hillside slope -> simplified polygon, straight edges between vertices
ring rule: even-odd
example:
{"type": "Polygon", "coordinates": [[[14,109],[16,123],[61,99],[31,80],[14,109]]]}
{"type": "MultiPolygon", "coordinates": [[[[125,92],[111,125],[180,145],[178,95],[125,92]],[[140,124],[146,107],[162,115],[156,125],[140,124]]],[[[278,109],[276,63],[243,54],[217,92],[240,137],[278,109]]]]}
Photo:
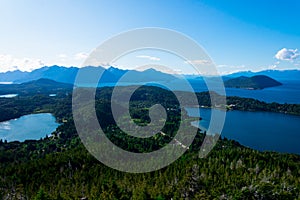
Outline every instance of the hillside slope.
{"type": "Polygon", "coordinates": [[[226,81],[225,82],[225,86],[228,87],[235,88],[254,89],[263,89],[265,88],[278,86],[282,85],[281,83],[267,76],[263,75],[255,75],[257,76],[248,77],[242,76],[235,78],[230,79],[226,81]]]}

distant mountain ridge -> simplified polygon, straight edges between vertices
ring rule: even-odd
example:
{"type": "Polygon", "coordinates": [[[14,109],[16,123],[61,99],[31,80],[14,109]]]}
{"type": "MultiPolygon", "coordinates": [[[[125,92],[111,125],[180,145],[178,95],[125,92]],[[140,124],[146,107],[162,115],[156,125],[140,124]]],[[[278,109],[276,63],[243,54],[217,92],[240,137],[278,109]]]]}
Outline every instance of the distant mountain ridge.
{"type": "MultiPolygon", "coordinates": [[[[148,69],[144,71],[128,70],[124,70],[113,67],[106,69],[100,66],[98,67],[88,66],[80,69],[87,74],[97,74],[101,75],[101,83],[113,83],[118,82],[121,77],[125,74],[127,75],[123,78],[122,77],[122,82],[140,82],[163,81],[170,81],[176,79],[176,77],[172,75],[161,72],[154,69],[148,69]]],[[[70,68],[58,66],[54,65],[56,66],[44,67],[28,72],[15,71],[11,72],[0,73],[0,82],[5,82],[22,83],[35,80],[42,79],[40,78],[50,79],[58,82],[74,84],[75,79],[78,72],[80,68],[74,67],[70,67],[70,68]]]]}
{"type": "MultiPolygon", "coordinates": [[[[80,69],[88,74],[102,74],[101,83],[115,83],[119,81],[122,76],[126,74],[126,77],[122,77],[122,82],[144,82],[167,81],[171,81],[178,78],[178,76],[161,72],[154,69],[148,69],[144,71],[128,70],[119,69],[115,67],[111,67],[107,69],[100,66],[98,67],[88,66],[80,69]]],[[[23,72],[18,70],[0,73],[0,82],[5,82],[22,83],[30,81],[37,80],[43,78],[50,79],[58,82],[74,84],[75,79],[78,72],[80,68],[76,67],[66,67],[54,65],[55,66],[47,66],[34,70],[31,72],[23,72]]],[[[224,81],[242,76],[249,77],[259,75],[265,75],[273,79],[278,80],[300,80],[300,70],[286,70],[282,71],[276,70],[263,70],[265,71],[255,72],[247,71],[239,72],[223,76],[222,77],[224,81]]],[[[184,75],[185,78],[189,79],[193,79],[203,81],[203,77],[195,75],[184,75]]],[[[209,79],[213,79],[215,77],[206,77],[209,79]]]]}
{"type": "Polygon", "coordinates": [[[242,76],[251,77],[249,76],[263,75],[267,76],[276,80],[300,80],[300,70],[294,69],[296,70],[265,70],[257,72],[248,71],[244,71],[233,73],[225,76],[223,77],[227,77],[225,79],[238,77],[242,76]]]}
{"type": "Polygon", "coordinates": [[[73,67],[67,68],[54,65],[49,67],[47,66],[34,70],[31,72],[26,72],[18,71],[20,70],[10,72],[0,73],[0,82],[5,82],[22,83],[30,81],[37,80],[42,78],[51,79],[59,82],[70,83],[75,79],[78,69],[79,68],[73,67]]]}
{"type": "Polygon", "coordinates": [[[278,86],[282,85],[281,83],[267,76],[263,75],[258,75],[250,77],[242,76],[235,78],[230,79],[224,82],[226,88],[227,87],[237,88],[252,89],[263,89],[265,88],[278,86]]]}
{"type": "Polygon", "coordinates": [[[4,72],[0,73],[0,82],[12,82],[17,78],[22,79],[26,77],[27,77],[30,72],[23,72],[19,70],[15,70],[17,71],[12,71],[4,72]]]}

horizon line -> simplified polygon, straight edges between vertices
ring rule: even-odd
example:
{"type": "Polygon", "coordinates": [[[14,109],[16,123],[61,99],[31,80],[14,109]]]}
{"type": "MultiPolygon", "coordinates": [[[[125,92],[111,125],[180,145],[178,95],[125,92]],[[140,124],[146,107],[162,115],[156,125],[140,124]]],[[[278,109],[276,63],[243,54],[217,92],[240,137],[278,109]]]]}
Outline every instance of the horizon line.
{"type": "MultiPolygon", "coordinates": [[[[100,66],[95,66],[89,65],[80,67],[76,66],[67,66],[59,65],[53,64],[55,65],[45,65],[38,68],[33,69],[28,71],[24,70],[24,71],[19,69],[4,71],[6,72],[0,72],[0,74],[4,74],[10,72],[16,72],[18,71],[24,73],[30,73],[37,70],[44,68],[58,67],[63,68],[78,68],[76,69],[91,67],[98,68],[100,67],[106,70],[113,68],[124,71],[138,71],[142,72],[147,70],[152,69],[159,72],[167,74],[176,75],[192,76],[196,76],[200,74],[196,74],[178,73],[170,73],[165,71],[159,70],[155,68],[150,67],[146,69],[142,70],[130,69],[123,69],[112,65],[107,67],[99,65],[100,66]]],[[[201,75],[204,76],[219,76],[217,75],[224,76],[229,75],[237,73],[256,73],[268,71],[300,71],[300,69],[294,68],[290,68],[286,69],[264,69],[256,71],[250,70],[233,71],[233,72],[215,74],[207,75],[201,75]]]]}

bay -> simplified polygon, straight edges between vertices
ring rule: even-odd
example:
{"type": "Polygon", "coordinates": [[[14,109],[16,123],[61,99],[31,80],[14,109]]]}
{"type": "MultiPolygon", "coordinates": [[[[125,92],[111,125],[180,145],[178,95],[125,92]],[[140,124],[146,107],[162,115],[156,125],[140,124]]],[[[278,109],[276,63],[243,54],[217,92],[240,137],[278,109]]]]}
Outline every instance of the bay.
{"type": "Polygon", "coordinates": [[[0,139],[5,140],[9,141],[7,142],[14,141],[23,141],[31,139],[36,140],[43,138],[47,135],[49,135],[60,125],[55,121],[55,117],[52,114],[48,113],[42,113],[40,114],[35,114],[25,115],[19,118],[10,120],[8,121],[0,122],[0,139]]]}
{"type": "MultiPolygon", "coordinates": [[[[225,89],[226,93],[226,96],[235,96],[248,98],[252,98],[269,103],[275,102],[279,103],[298,104],[300,103],[300,80],[280,80],[283,85],[275,87],[266,88],[261,90],[251,90],[235,88],[227,88],[225,89]]],[[[208,89],[204,81],[202,80],[190,79],[189,81],[196,93],[197,92],[201,92],[208,91],[208,89]]],[[[214,91],[218,91],[217,90],[216,88],[210,88],[210,90],[214,91]]]]}
{"type": "MultiPolygon", "coordinates": [[[[300,154],[300,116],[289,115],[280,113],[262,112],[234,111],[227,111],[225,122],[222,132],[220,136],[235,140],[248,147],[263,151],[275,151],[285,153],[291,153],[300,154]]],[[[210,123],[211,109],[204,108],[200,108],[200,116],[203,117],[201,121],[192,122],[193,125],[198,127],[203,130],[207,130],[210,123]]],[[[198,117],[195,114],[199,108],[185,108],[190,116],[198,117]]],[[[217,112],[226,112],[219,110],[213,110],[217,112]]]]}

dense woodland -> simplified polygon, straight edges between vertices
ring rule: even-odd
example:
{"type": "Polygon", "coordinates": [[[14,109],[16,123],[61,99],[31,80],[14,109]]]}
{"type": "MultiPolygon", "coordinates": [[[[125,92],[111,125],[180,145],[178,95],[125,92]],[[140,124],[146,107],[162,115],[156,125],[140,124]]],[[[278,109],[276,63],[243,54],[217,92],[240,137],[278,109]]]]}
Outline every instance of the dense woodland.
{"type": "MultiPolygon", "coordinates": [[[[50,97],[46,94],[20,96],[10,99],[0,98],[1,121],[7,120],[31,113],[51,112],[61,124],[51,137],[47,137],[37,141],[13,142],[0,141],[0,199],[172,199],[300,199],[300,156],[273,152],[261,152],[247,148],[234,141],[222,138],[206,158],[199,159],[199,148],[206,133],[199,130],[193,143],[183,156],[172,164],[160,170],[151,173],[135,174],[121,172],[105,166],[88,153],[77,134],[72,117],[72,102],[71,91],[67,90],[54,97],[50,97]]],[[[144,139],[138,139],[127,135],[118,129],[110,111],[110,100],[112,88],[97,89],[95,107],[99,122],[105,133],[115,144],[126,150],[134,152],[150,152],[160,148],[169,143],[171,138],[175,135],[178,128],[180,109],[178,102],[170,91],[155,87],[142,87],[135,92],[131,99],[130,106],[130,113],[135,122],[142,125],[149,122],[148,108],[157,103],[169,109],[164,130],[168,137],[160,135],[144,139]]],[[[300,105],[269,103],[261,102],[256,100],[236,97],[227,97],[227,105],[222,105],[221,108],[252,111],[266,111],[279,112],[300,115],[300,105]]],[[[218,107],[221,105],[211,105],[209,93],[205,92],[196,94],[200,105],[210,107],[218,107]]],[[[125,93],[129,87],[123,87],[125,93]]],[[[181,95],[187,95],[184,91],[181,95]]]]}
{"type": "MultiPolygon", "coordinates": [[[[71,115],[72,90],[68,88],[57,90],[57,88],[36,94],[35,87],[30,87],[30,89],[24,88],[21,92],[22,95],[12,98],[0,98],[0,122],[20,117],[20,116],[32,113],[47,112],[52,112],[59,122],[63,118],[70,117],[71,115]],[[56,92],[57,96],[53,97],[48,96],[48,95],[56,92]]],[[[211,105],[211,96],[216,99],[220,96],[214,92],[201,92],[196,94],[200,105],[201,106],[216,108],[223,108],[229,110],[255,111],[278,112],[288,114],[300,115],[300,104],[292,104],[268,103],[250,98],[234,97],[230,96],[226,98],[227,105],[211,105]]],[[[165,90],[157,87],[148,86],[139,88],[139,89],[131,99],[133,104],[139,104],[141,108],[147,102],[146,99],[156,102],[162,102],[164,101],[170,105],[174,104],[175,100],[173,95],[165,90]]],[[[104,87],[97,90],[96,99],[108,102],[110,102],[112,87],[104,87]]],[[[179,92],[181,96],[188,96],[189,92],[179,92]]],[[[107,109],[109,108],[102,105],[103,109],[107,109]]],[[[126,92],[126,88],[130,87],[124,87],[124,91],[126,92]]],[[[8,93],[8,91],[6,92],[2,91],[2,93],[8,93]]],[[[190,106],[196,106],[191,103],[190,106]]],[[[44,90],[44,87],[40,88],[44,90]]]]}
{"type": "Polygon", "coordinates": [[[227,87],[239,88],[250,89],[263,89],[269,87],[274,87],[282,85],[283,84],[267,76],[263,75],[257,75],[251,77],[241,76],[234,78],[228,80],[224,82],[224,85],[227,87]]]}

